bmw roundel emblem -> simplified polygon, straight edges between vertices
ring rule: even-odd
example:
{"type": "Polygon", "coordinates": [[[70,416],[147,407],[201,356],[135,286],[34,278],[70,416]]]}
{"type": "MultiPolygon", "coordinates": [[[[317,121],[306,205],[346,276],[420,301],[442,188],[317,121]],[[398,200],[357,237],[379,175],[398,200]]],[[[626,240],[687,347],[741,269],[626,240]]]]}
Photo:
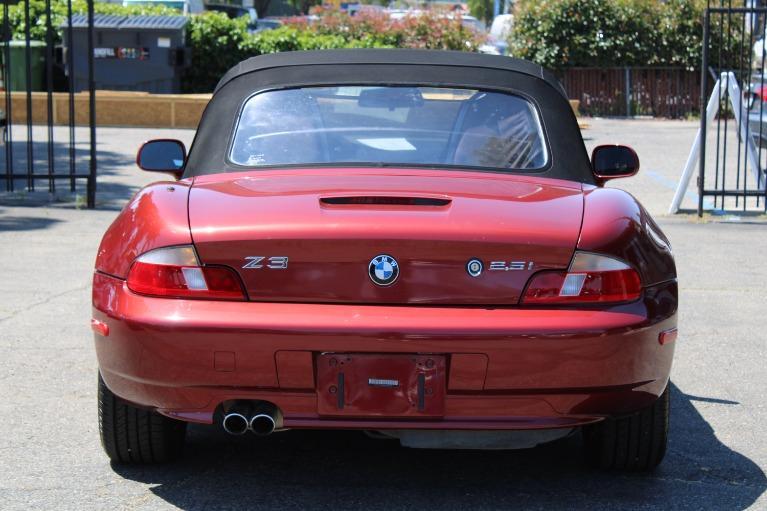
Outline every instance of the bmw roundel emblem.
{"type": "Polygon", "coordinates": [[[369,266],[369,275],[371,280],[376,284],[380,286],[388,286],[394,283],[397,279],[399,275],[399,267],[397,261],[392,257],[385,254],[377,256],[370,261],[369,266]]]}

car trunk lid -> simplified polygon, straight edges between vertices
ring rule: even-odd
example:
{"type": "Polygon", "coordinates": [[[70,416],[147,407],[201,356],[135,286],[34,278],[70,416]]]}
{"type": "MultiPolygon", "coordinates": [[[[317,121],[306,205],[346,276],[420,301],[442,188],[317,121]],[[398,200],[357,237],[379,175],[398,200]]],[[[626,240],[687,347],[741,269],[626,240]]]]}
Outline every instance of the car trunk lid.
{"type": "Polygon", "coordinates": [[[392,169],[285,169],[202,176],[196,178],[190,194],[189,215],[193,240],[203,264],[230,266],[238,271],[252,301],[349,303],[502,305],[517,304],[530,274],[545,269],[566,268],[574,252],[581,224],[583,204],[580,183],[499,173],[392,169]],[[393,257],[400,275],[392,285],[382,286],[370,279],[375,269],[392,271],[390,260],[372,262],[379,254],[393,257]],[[483,272],[471,277],[466,264],[475,259],[482,261],[483,272]]]}

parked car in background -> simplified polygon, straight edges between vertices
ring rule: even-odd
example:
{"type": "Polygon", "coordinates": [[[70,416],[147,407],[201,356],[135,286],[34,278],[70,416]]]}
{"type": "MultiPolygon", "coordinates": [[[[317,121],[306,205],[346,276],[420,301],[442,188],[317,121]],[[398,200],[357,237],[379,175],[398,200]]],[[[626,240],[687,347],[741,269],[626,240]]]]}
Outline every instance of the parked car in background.
{"type": "Polygon", "coordinates": [[[410,15],[416,15],[422,12],[418,10],[402,9],[386,9],[385,12],[391,20],[400,20],[410,15]]]}
{"type": "MultiPolygon", "coordinates": [[[[486,34],[487,28],[485,24],[481,21],[475,17],[470,15],[461,15],[461,22],[463,26],[472,30],[478,33],[486,34]]],[[[453,17],[452,15],[449,17],[453,17]]]]}
{"type": "Polygon", "coordinates": [[[145,142],[136,158],[143,170],[174,176],[141,189],[107,229],[98,251],[93,278],[92,326],[98,362],[98,418],[103,448],[115,463],[151,463],[172,460],[182,452],[187,422],[215,425],[233,435],[267,435],[283,429],[357,429],[416,448],[529,448],[582,431],[588,460],[599,468],[649,471],[664,459],[669,425],[669,379],[676,338],[677,284],[674,260],[667,237],[632,195],[604,183],[637,173],[640,161],[633,149],[618,145],[598,146],[589,157],[567,96],[555,77],[532,62],[474,53],[407,50],[344,50],[278,53],[251,58],[230,69],[219,82],[201,120],[189,154],[181,141],[163,139],[145,142]]]}
{"type": "Polygon", "coordinates": [[[245,16],[248,18],[248,29],[250,32],[254,32],[258,30],[258,15],[256,9],[252,7],[247,7],[230,4],[221,4],[208,3],[203,7],[207,11],[220,12],[226,14],[229,18],[236,19],[245,16]]]}
{"type": "Polygon", "coordinates": [[[256,25],[256,32],[261,32],[261,31],[277,29],[283,25],[282,19],[274,18],[259,18],[256,25]]]}
{"type": "Polygon", "coordinates": [[[489,41],[487,41],[480,45],[477,50],[480,53],[492,55],[504,55],[501,51],[498,46],[489,41]]]}
{"type": "Polygon", "coordinates": [[[347,13],[351,16],[354,16],[360,13],[367,13],[384,12],[385,10],[384,6],[356,3],[349,3],[341,2],[340,7],[341,11],[347,13]]]}
{"type": "Polygon", "coordinates": [[[743,93],[743,106],[748,118],[748,129],[751,137],[757,147],[767,147],[767,77],[762,78],[760,74],[756,73],[751,77],[751,82],[748,87],[745,87],[743,93]]]}

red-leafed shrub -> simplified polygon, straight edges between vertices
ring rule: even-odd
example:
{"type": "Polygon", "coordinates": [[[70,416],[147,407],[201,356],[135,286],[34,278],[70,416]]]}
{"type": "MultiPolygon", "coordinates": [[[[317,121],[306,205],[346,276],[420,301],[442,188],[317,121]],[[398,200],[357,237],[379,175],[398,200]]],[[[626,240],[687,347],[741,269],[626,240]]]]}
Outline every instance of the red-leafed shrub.
{"type": "Polygon", "coordinates": [[[187,43],[192,49],[192,65],[184,74],[183,87],[186,92],[210,92],[219,79],[231,66],[246,58],[262,54],[289,51],[346,48],[413,48],[475,51],[486,37],[463,25],[459,16],[453,15],[446,11],[428,11],[392,21],[383,11],[363,10],[353,17],[337,10],[317,8],[312,13],[317,17],[287,19],[284,26],[277,29],[251,34],[247,33],[246,20],[231,20],[221,13],[208,13],[192,17],[187,28],[187,43]]]}
{"type": "Polygon", "coordinates": [[[485,36],[463,25],[460,15],[437,9],[419,12],[412,14],[400,19],[391,19],[385,12],[373,10],[364,10],[353,16],[334,9],[318,7],[311,12],[319,18],[311,23],[305,18],[296,18],[287,20],[287,25],[318,35],[339,36],[356,48],[359,42],[367,41],[371,47],[392,47],[436,49],[474,51],[484,42],[485,36]]]}

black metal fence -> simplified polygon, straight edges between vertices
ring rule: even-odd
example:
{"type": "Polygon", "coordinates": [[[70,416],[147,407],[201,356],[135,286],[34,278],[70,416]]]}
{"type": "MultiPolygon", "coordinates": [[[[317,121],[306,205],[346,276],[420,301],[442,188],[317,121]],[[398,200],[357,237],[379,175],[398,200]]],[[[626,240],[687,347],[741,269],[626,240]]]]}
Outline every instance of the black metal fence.
{"type": "Polygon", "coordinates": [[[767,212],[767,195],[765,173],[767,154],[767,81],[765,77],[765,66],[767,26],[767,7],[732,7],[732,0],[711,1],[705,13],[704,24],[700,103],[701,109],[700,141],[697,212],[700,216],[705,211],[738,211],[767,212]],[[713,97],[704,91],[712,91],[713,97]]]}
{"type": "Polygon", "coordinates": [[[94,45],[93,31],[94,0],[87,0],[88,35],[86,48],[73,47],[72,0],[66,0],[67,14],[65,23],[54,25],[50,0],[45,0],[44,19],[31,19],[29,0],[22,1],[4,0],[2,8],[2,83],[4,91],[3,150],[5,158],[0,158],[0,179],[5,181],[6,192],[35,191],[41,181],[47,184],[48,193],[54,194],[63,181],[72,193],[78,190],[78,181],[85,181],[87,207],[94,208],[97,170],[94,71],[93,65],[94,45]],[[87,53],[87,79],[89,84],[87,102],[76,101],[74,56],[80,52],[87,53]],[[11,8],[23,10],[23,34],[15,33],[10,14],[11,8]],[[54,94],[68,94],[67,107],[64,112],[54,112],[54,94]],[[44,41],[33,41],[30,31],[31,24],[44,23],[44,41]],[[66,56],[56,41],[60,38],[67,41],[66,56]],[[79,139],[87,139],[87,151],[78,150],[77,145],[85,141],[79,139]],[[81,107],[87,104],[87,113],[76,110],[81,107]],[[38,65],[40,48],[42,51],[42,66],[38,65]]]}

